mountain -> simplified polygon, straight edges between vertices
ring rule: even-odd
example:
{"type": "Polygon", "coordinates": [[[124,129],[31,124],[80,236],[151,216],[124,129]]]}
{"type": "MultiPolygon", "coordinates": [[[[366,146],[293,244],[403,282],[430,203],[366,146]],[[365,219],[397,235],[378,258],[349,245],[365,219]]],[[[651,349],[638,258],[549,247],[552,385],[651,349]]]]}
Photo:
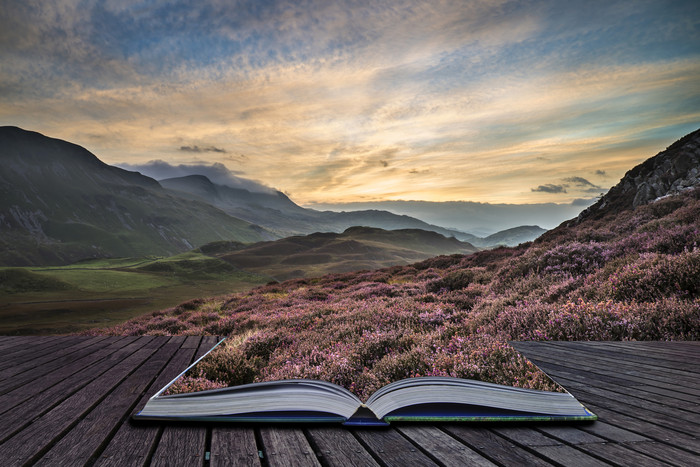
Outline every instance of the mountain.
{"type": "Polygon", "coordinates": [[[687,135],[674,143],[663,151],[627,172],[618,184],[613,187],[597,202],[582,212],[575,221],[579,222],[588,219],[598,219],[612,213],[635,208],[661,198],[669,196],[700,186],[700,129],[687,135]]]}
{"type": "Polygon", "coordinates": [[[533,225],[535,226],[521,226],[497,232],[484,238],[476,238],[473,243],[475,246],[487,248],[497,246],[515,246],[535,239],[547,231],[539,226],[533,225]]]}
{"type": "Polygon", "coordinates": [[[364,270],[406,264],[444,254],[470,254],[479,250],[470,244],[429,231],[415,229],[389,230],[367,227],[350,227],[342,233],[316,233],[305,236],[294,236],[273,241],[257,243],[249,246],[232,243],[217,243],[203,246],[199,249],[206,254],[216,256],[245,271],[267,275],[278,280],[305,277],[316,277],[324,274],[364,270]]]}
{"type": "Polygon", "coordinates": [[[165,190],[154,179],[105,164],[84,148],[71,143],[14,127],[0,127],[0,239],[0,264],[9,265],[63,264],[94,257],[153,255],[169,255],[185,251],[215,240],[232,240],[251,242],[274,238],[273,234],[256,225],[233,217],[205,203],[178,197],[165,190]]]}
{"type": "MultiPolygon", "coordinates": [[[[393,201],[338,203],[316,203],[305,206],[313,209],[337,211],[382,210],[401,215],[406,215],[420,219],[428,223],[463,232],[468,232],[478,237],[486,237],[497,232],[519,226],[536,224],[547,229],[554,228],[562,222],[576,216],[586,207],[593,204],[595,200],[580,199],[568,204],[543,203],[537,204],[494,204],[466,201],[456,201],[440,202],[399,200],[393,201]]],[[[467,237],[462,239],[471,242],[467,237]]]]}
{"type": "Polygon", "coordinates": [[[467,233],[430,224],[410,216],[374,209],[342,212],[322,211],[300,207],[279,191],[255,192],[213,183],[207,177],[200,175],[187,176],[160,180],[161,185],[179,196],[210,203],[233,216],[264,227],[283,237],[309,234],[317,232],[333,232],[340,233],[353,226],[368,226],[386,230],[417,229],[436,232],[447,237],[452,237],[485,248],[501,245],[515,245],[519,243],[533,240],[545,230],[526,226],[516,228],[484,238],[467,233]]]}

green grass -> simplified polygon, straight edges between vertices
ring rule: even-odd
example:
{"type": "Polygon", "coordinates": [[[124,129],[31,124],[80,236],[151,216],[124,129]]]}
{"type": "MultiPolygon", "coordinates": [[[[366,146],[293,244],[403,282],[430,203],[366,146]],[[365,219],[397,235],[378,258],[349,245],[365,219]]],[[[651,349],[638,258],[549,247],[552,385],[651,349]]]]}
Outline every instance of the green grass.
{"type": "Polygon", "coordinates": [[[193,298],[227,294],[246,290],[269,281],[268,277],[240,271],[219,259],[193,252],[165,258],[152,257],[105,259],[85,261],[62,267],[0,268],[0,334],[49,334],[74,332],[93,327],[110,326],[155,310],[171,307],[193,298]]]}

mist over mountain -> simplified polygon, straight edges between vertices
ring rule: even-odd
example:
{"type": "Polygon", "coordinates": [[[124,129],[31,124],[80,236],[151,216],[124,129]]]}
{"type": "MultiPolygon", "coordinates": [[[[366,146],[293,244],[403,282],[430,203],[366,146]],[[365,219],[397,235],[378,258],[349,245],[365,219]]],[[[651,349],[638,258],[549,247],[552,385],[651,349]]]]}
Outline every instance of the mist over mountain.
{"type": "Polygon", "coordinates": [[[595,199],[586,200],[582,199],[569,204],[544,203],[540,204],[494,204],[465,201],[434,202],[422,201],[395,201],[336,203],[314,203],[306,206],[318,210],[351,211],[371,209],[384,210],[397,214],[406,215],[418,218],[428,223],[472,234],[479,237],[485,237],[497,232],[519,226],[535,224],[546,229],[553,228],[562,222],[578,215],[581,210],[594,203],[595,199]]]}
{"type": "Polygon", "coordinates": [[[0,265],[64,264],[87,258],[116,256],[169,255],[185,251],[215,240],[233,240],[253,242],[275,237],[260,227],[230,216],[208,204],[175,196],[163,189],[157,181],[144,175],[105,164],[86,149],[71,143],[14,127],[0,127],[0,265]]]}
{"type": "Polygon", "coordinates": [[[296,204],[280,191],[258,192],[214,183],[204,175],[189,175],[182,177],[160,180],[161,185],[177,195],[212,204],[233,216],[264,227],[282,237],[311,234],[317,232],[331,232],[340,233],[353,226],[367,226],[386,230],[417,229],[435,232],[447,237],[453,237],[483,248],[487,248],[499,245],[512,245],[533,240],[546,230],[533,226],[517,227],[502,235],[483,238],[472,234],[427,223],[415,217],[374,209],[340,212],[319,210],[304,208],[296,204]]]}

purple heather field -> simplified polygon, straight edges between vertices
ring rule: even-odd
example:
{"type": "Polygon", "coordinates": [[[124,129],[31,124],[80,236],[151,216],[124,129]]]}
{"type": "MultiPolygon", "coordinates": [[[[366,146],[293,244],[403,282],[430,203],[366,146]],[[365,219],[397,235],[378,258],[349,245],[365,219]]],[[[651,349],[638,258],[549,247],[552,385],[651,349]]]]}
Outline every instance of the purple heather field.
{"type": "Polygon", "coordinates": [[[559,387],[507,344],[512,340],[688,340],[700,338],[700,230],[700,188],[642,206],[562,225],[529,244],[480,252],[469,256],[441,256],[412,265],[269,284],[245,293],[194,300],[91,334],[140,335],[207,335],[228,336],[227,344],[214,351],[192,375],[182,380],[173,391],[189,391],[260,381],[293,378],[323,379],[344,386],[364,398],[391,381],[413,376],[449,375],[529,388],[555,390],[559,387]]]}

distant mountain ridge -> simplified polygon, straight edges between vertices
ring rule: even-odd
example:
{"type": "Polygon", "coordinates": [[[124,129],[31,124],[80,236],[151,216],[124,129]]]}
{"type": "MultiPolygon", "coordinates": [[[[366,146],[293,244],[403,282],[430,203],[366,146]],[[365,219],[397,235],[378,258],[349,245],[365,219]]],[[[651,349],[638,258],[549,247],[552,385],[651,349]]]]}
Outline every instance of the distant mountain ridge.
{"type": "MultiPolygon", "coordinates": [[[[60,265],[91,258],[151,255],[170,256],[215,241],[252,243],[295,235],[304,235],[319,232],[343,232],[353,226],[365,226],[387,230],[419,229],[473,243],[483,248],[532,240],[541,231],[524,228],[483,239],[470,234],[431,225],[413,217],[377,210],[345,212],[319,211],[298,206],[281,192],[255,192],[212,183],[207,177],[195,175],[158,181],[138,173],[105,164],[84,147],[8,125],[0,130],[0,266],[60,265]]],[[[435,254],[447,253],[435,250],[435,254]]]]}
{"type": "Polygon", "coordinates": [[[162,188],[158,182],[137,172],[131,172],[105,164],[86,149],[71,143],[14,127],[0,127],[0,265],[64,264],[87,258],[108,256],[169,255],[189,250],[207,242],[229,239],[251,242],[274,238],[273,234],[260,227],[233,217],[207,204],[174,196],[162,188]]]}
{"type": "Polygon", "coordinates": [[[342,212],[330,211],[319,211],[298,206],[285,195],[278,191],[273,193],[255,192],[214,183],[202,175],[187,176],[160,180],[161,185],[176,194],[209,203],[221,209],[231,215],[274,231],[281,237],[311,234],[318,232],[331,232],[340,233],[353,226],[367,226],[386,230],[417,229],[435,232],[447,237],[453,237],[482,248],[488,248],[499,245],[514,245],[533,240],[546,230],[536,226],[523,226],[510,229],[483,238],[475,235],[430,224],[413,217],[375,209],[342,212]]]}
{"type": "Polygon", "coordinates": [[[278,280],[307,277],[314,277],[332,273],[340,273],[399,265],[404,265],[440,255],[453,254],[470,254],[479,250],[472,245],[435,232],[418,229],[387,230],[369,227],[351,227],[341,233],[316,233],[304,236],[293,236],[273,241],[262,242],[251,245],[244,245],[232,243],[218,243],[206,245],[200,248],[203,253],[220,258],[240,269],[253,273],[268,275],[278,280]]]}

